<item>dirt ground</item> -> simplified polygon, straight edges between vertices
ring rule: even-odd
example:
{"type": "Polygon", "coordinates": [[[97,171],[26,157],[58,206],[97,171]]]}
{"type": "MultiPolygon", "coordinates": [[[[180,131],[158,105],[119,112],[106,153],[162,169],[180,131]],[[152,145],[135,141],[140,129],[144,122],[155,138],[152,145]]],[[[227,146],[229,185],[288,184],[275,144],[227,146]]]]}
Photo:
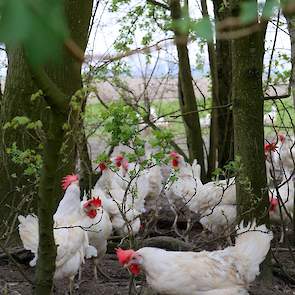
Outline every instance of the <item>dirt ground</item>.
{"type": "MultiPolygon", "coordinates": [[[[105,295],[127,295],[128,293],[130,278],[128,272],[118,264],[115,254],[106,254],[106,255],[102,262],[101,267],[110,278],[110,280],[100,275],[97,281],[93,276],[93,265],[91,261],[87,261],[83,266],[82,279],[78,287],[77,281],[76,279],[74,295],[87,294],[92,295],[96,294],[105,295]]],[[[6,258],[0,258],[0,294],[27,295],[32,294],[32,288],[14,264],[6,258]]],[[[272,284],[269,286],[265,286],[256,280],[249,290],[251,295],[281,295],[285,294],[288,295],[295,294],[295,285],[292,285],[275,275],[272,284]]],[[[68,281],[66,280],[56,282],[54,294],[59,295],[67,294],[68,281]]],[[[34,280],[34,271],[35,269],[28,266],[28,259],[22,261],[21,267],[25,274],[30,280],[34,280]]],[[[282,252],[279,256],[280,261],[285,265],[283,266],[292,268],[293,263],[289,257],[287,252],[282,252]]],[[[140,277],[137,282],[138,285],[145,285],[144,281],[144,277],[140,277]]]]}

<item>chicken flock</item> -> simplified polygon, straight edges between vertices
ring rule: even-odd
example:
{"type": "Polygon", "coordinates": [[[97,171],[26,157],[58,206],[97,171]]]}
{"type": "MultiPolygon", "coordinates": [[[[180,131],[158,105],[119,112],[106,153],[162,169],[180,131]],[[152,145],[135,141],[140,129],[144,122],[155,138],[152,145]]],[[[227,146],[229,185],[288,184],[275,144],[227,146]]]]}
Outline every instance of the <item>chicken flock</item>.
{"type": "MultiPolygon", "coordinates": [[[[86,259],[93,259],[94,274],[96,278],[100,261],[106,253],[108,240],[113,233],[122,236],[136,236],[142,227],[141,220],[142,214],[148,211],[147,203],[150,198],[154,200],[164,196],[171,203],[181,200],[190,211],[197,213],[200,217],[199,221],[207,231],[217,235],[224,232],[230,245],[225,250],[194,252],[176,252],[147,247],[135,251],[131,249],[127,250],[117,249],[118,262],[127,268],[132,274],[138,275],[142,270],[150,287],[160,294],[181,295],[248,294],[247,288],[259,273],[259,266],[269,250],[273,234],[263,225],[256,225],[255,221],[248,225],[236,224],[237,206],[235,183],[235,178],[213,181],[203,184],[200,178],[200,167],[195,160],[192,165],[186,162],[182,156],[176,152],[169,153],[170,164],[154,164],[143,170],[135,163],[129,163],[123,154],[118,154],[108,162],[99,163],[101,175],[91,192],[90,196],[80,199],[81,192],[78,175],[68,175],[62,181],[62,187],[65,192],[54,215],[54,237],[57,248],[55,279],[68,278],[72,289],[74,277],[78,273],[82,277],[82,266],[86,259]],[[232,245],[231,236],[232,231],[236,232],[235,246],[232,245]],[[171,182],[171,175],[175,176],[171,182]]],[[[282,220],[287,223],[293,216],[293,206],[294,184],[291,177],[294,172],[294,148],[285,136],[280,136],[278,141],[265,144],[266,165],[269,178],[273,177],[274,171],[283,168],[282,183],[269,190],[270,200],[269,212],[271,220],[276,223],[282,220]]],[[[32,214],[25,217],[19,216],[19,233],[25,249],[30,250],[35,256],[29,265],[34,266],[38,258],[38,217],[32,214]]]]}

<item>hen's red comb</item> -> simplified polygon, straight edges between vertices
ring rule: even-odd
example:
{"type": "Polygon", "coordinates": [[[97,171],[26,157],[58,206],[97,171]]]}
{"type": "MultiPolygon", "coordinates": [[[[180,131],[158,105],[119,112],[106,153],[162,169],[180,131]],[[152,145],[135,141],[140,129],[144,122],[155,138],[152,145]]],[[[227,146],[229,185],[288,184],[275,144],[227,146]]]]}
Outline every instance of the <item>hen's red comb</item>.
{"type": "Polygon", "coordinates": [[[107,169],[107,166],[105,162],[102,162],[98,164],[98,168],[99,167],[101,171],[103,171],[107,169]]]}
{"type": "Polygon", "coordinates": [[[134,255],[135,251],[131,249],[127,250],[124,250],[120,248],[117,248],[116,250],[116,254],[120,264],[123,265],[129,262],[129,261],[132,257],[134,255]]]}
{"type": "Polygon", "coordinates": [[[85,208],[92,205],[93,206],[97,208],[101,207],[102,202],[101,201],[99,197],[95,198],[95,197],[89,200],[85,203],[84,203],[83,207],[85,208]]]}
{"type": "Polygon", "coordinates": [[[94,198],[90,200],[90,203],[97,208],[101,207],[102,203],[101,199],[99,197],[95,198],[94,196],[94,198]]]}
{"type": "Polygon", "coordinates": [[[176,151],[172,151],[172,153],[171,151],[169,155],[171,158],[175,158],[179,157],[179,155],[176,151]]]}
{"type": "Polygon", "coordinates": [[[115,164],[117,167],[121,167],[122,163],[122,162],[124,158],[122,155],[117,155],[119,156],[116,156],[115,160],[115,164]]]}
{"type": "Polygon", "coordinates": [[[273,143],[268,143],[264,145],[264,151],[267,153],[271,152],[272,150],[273,152],[276,151],[277,148],[276,143],[272,142],[273,143]]]}
{"type": "Polygon", "coordinates": [[[73,182],[78,181],[78,175],[74,174],[70,175],[68,175],[62,178],[61,185],[63,190],[65,191],[68,187],[68,186],[72,184],[73,182]]]}

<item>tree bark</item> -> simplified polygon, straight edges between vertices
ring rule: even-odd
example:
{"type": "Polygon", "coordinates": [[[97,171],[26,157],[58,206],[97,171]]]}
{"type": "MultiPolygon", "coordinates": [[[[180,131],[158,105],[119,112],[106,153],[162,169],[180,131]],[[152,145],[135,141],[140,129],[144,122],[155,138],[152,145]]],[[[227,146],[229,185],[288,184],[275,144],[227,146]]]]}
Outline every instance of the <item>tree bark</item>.
{"type": "MultiPolygon", "coordinates": [[[[49,73],[48,77],[41,71],[31,68],[33,76],[37,84],[45,93],[45,98],[50,107],[50,117],[49,126],[46,132],[46,141],[44,145],[43,161],[38,202],[39,232],[39,240],[38,257],[34,293],[39,295],[47,294],[51,294],[54,273],[55,269],[56,247],[54,240],[53,227],[53,215],[56,209],[58,192],[60,185],[60,179],[56,172],[60,169],[63,153],[61,153],[61,149],[64,143],[64,131],[63,127],[68,119],[68,112],[72,95],[82,87],[81,70],[81,63],[76,60],[68,51],[64,51],[62,63],[56,64],[52,64],[46,67],[49,73]],[[58,107],[51,102],[61,102],[58,107]],[[52,85],[57,88],[52,92],[52,85]],[[61,108],[60,105],[65,106],[65,108],[61,108]]],[[[84,52],[87,44],[88,28],[90,21],[93,1],[77,0],[67,0],[65,3],[65,12],[72,38],[84,52]]]]}
{"type": "MultiPolygon", "coordinates": [[[[201,177],[204,181],[205,175],[203,144],[196,99],[193,86],[190,63],[187,44],[188,42],[188,35],[175,28],[174,31],[178,56],[179,66],[179,81],[178,85],[179,89],[179,103],[185,127],[190,163],[196,158],[201,166],[201,177]]],[[[175,23],[182,19],[182,11],[180,3],[180,0],[170,0],[170,4],[171,18],[175,23]]]]}
{"type": "Polygon", "coordinates": [[[294,109],[295,107],[295,15],[291,15],[287,13],[287,12],[283,10],[284,15],[286,19],[288,25],[288,29],[290,37],[291,49],[291,65],[292,65],[290,81],[291,93],[292,94],[294,109]]]}
{"type": "MultiPolygon", "coordinates": [[[[232,80],[231,40],[224,40],[216,39],[217,78],[218,88],[218,98],[217,103],[218,109],[216,110],[216,114],[218,122],[218,166],[222,167],[234,159],[234,143],[233,120],[232,109],[229,107],[222,107],[231,104],[232,80]]],[[[213,1],[215,18],[217,21],[221,21],[227,18],[230,14],[229,7],[224,5],[224,0],[217,0],[213,1]]]]}
{"type": "MultiPolygon", "coordinates": [[[[207,179],[211,179],[212,173],[216,167],[217,156],[218,144],[218,111],[215,107],[219,105],[219,90],[217,70],[217,66],[216,51],[215,46],[213,41],[207,43],[208,53],[209,58],[210,72],[212,83],[212,109],[211,113],[210,136],[210,140],[208,160],[207,179]]],[[[202,14],[203,17],[209,17],[206,0],[201,0],[202,14]]]]}
{"type": "Polygon", "coordinates": [[[55,210],[57,186],[59,186],[60,181],[56,176],[56,172],[59,167],[60,154],[60,150],[63,142],[64,134],[62,127],[66,120],[66,115],[63,116],[51,110],[49,128],[46,133],[46,141],[44,145],[43,161],[43,165],[40,184],[40,188],[38,202],[39,234],[38,260],[37,262],[35,286],[35,294],[39,295],[44,294],[51,294],[53,279],[53,275],[55,270],[56,248],[53,231],[53,219],[52,217],[55,210]]]}
{"type": "MultiPolygon", "coordinates": [[[[232,41],[232,95],[234,126],[234,137],[235,159],[239,164],[239,171],[236,189],[237,193],[238,215],[239,219],[252,222],[255,218],[258,224],[266,223],[269,227],[269,220],[268,209],[269,205],[264,152],[264,137],[263,114],[264,99],[262,83],[264,48],[264,44],[266,28],[266,23],[262,23],[262,27],[260,31],[254,32],[244,37],[232,41]]],[[[272,276],[270,255],[269,254],[262,265],[261,278],[265,284],[270,284],[272,276]]],[[[233,16],[239,16],[239,7],[240,1],[232,1],[232,12],[233,16]]]]}
{"type": "Polygon", "coordinates": [[[11,157],[7,152],[7,148],[10,148],[15,142],[18,149],[22,151],[29,150],[35,151],[37,155],[41,153],[41,148],[39,148],[40,141],[32,138],[27,131],[26,133],[23,127],[4,129],[4,125],[12,120],[15,116],[25,116],[29,118],[33,121],[46,118],[48,114],[44,107],[44,103],[41,98],[33,102],[31,100],[31,95],[38,90],[34,84],[27,64],[25,61],[24,53],[21,47],[13,48],[6,48],[8,56],[8,69],[7,73],[4,93],[0,107],[0,177],[1,181],[0,190],[1,200],[2,206],[0,206],[0,222],[3,226],[0,231],[1,237],[5,232],[6,243],[9,244],[11,235],[7,233],[14,229],[9,227],[11,227],[16,214],[25,213],[29,210],[35,210],[37,206],[37,200],[38,188],[36,185],[35,175],[29,176],[24,173],[26,166],[14,163],[11,157]]]}
{"type": "Polygon", "coordinates": [[[232,45],[233,54],[232,55],[233,76],[232,95],[234,122],[235,142],[235,159],[240,162],[240,169],[237,188],[238,209],[240,218],[244,220],[252,220],[256,218],[258,223],[268,223],[268,200],[264,154],[263,148],[264,144],[263,113],[263,99],[262,80],[264,49],[264,42],[266,25],[263,30],[251,34],[242,38],[233,40],[232,45]]]}

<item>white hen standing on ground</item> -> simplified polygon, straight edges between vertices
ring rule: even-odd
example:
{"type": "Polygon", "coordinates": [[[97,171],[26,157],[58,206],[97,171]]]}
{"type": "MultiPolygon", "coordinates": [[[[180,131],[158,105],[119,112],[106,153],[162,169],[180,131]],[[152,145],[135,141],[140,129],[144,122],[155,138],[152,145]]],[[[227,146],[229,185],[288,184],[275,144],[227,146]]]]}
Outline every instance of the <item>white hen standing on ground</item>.
{"type": "Polygon", "coordinates": [[[95,187],[92,191],[92,195],[99,195],[102,200],[104,210],[108,213],[111,220],[114,231],[121,235],[126,235],[131,233],[134,235],[138,233],[140,228],[140,221],[139,217],[140,213],[134,207],[133,200],[132,196],[128,193],[126,194],[126,198],[124,198],[125,192],[119,185],[115,188],[107,190],[100,189],[98,185],[95,185],[95,187]]]}
{"type": "MultiPolygon", "coordinates": [[[[94,264],[94,278],[96,279],[98,278],[97,274],[97,270],[106,277],[109,278],[99,266],[101,260],[107,252],[107,243],[112,233],[112,223],[110,219],[109,215],[103,206],[103,201],[101,206],[97,211],[97,215],[93,218],[91,227],[87,232],[88,237],[90,245],[96,248],[97,252],[97,255],[92,255],[92,253],[86,253],[86,258],[93,258],[94,264]]],[[[88,202],[85,198],[82,202],[83,205],[88,202]]],[[[80,276],[81,279],[81,273],[80,276]]]]}
{"type": "MultiPolygon", "coordinates": [[[[70,294],[72,291],[72,285],[74,277],[75,276],[84,260],[87,251],[91,251],[96,256],[95,249],[89,245],[88,241],[87,230],[92,224],[92,219],[96,217],[97,211],[100,205],[100,199],[92,199],[81,206],[80,199],[80,191],[77,180],[69,184],[71,189],[67,190],[63,199],[62,200],[54,217],[55,226],[54,229],[54,238],[57,246],[56,267],[54,275],[54,279],[70,278],[70,294]],[[68,203],[71,208],[66,208],[68,203]],[[65,214],[60,214],[63,209],[65,214]]],[[[19,226],[19,233],[25,249],[29,250],[36,256],[30,263],[31,267],[35,265],[37,260],[38,252],[39,235],[38,230],[38,218],[34,215],[29,215],[25,217],[20,215],[18,218],[20,223],[19,226]]],[[[66,178],[64,182],[68,182],[66,178]]]]}
{"type": "Polygon", "coordinates": [[[163,180],[160,166],[154,166],[141,172],[135,180],[135,184],[131,187],[137,192],[137,196],[134,199],[134,206],[137,211],[142,213],[146,212],[146,203],[150,200],[154,200],[158,198],[162,190],[163,186],[163,180]]]}
{"type": "Polygon", "coordinates": [[[179,169],[178,178],[171,186],[167,193],[168,198],[174,200],[180,197],[184,200],[189,209],[197,214],[201,214],[200,222],[204,228],[215,234],[225,233],[231,245],[231,242],[229,236],[231,230],[236,220],[236,203],[235,180],[236,179],[232,178],[225,180],[215,181],[209,182],[203,185],[200,179],[200,167],[195,161],[191,166],[184,161],[183,157],[173,151],[170,155],[172,159],[172,166],[177,169],[179,169]]]}
{"type": "Polygon", "coordinates": [[[120,264],[129,269],[132,274],[138,275],[141,270],[145,273],[147,282],[153,290],[161,294],[178,295],[244,295],[249,294],[247,289],[251,283],[259,273],[259,266],[263,261],[270,248],[270,243],[273,237],[272,233],[263,225],[256,227],[255,222],[251,226],[243,227],[237,230],[236,245],[222,250],[209,252],[205,251],[199,252],[183,252],[167,251],[157,248],[142,248],[137,251],[117,249],[117,254],[120,264]]]}
{"type": "Polygon", "coordinates": [[[199,172],[197,172],[195,168],[196,162],[193,163],[193,166],[185,162],[184,157],[174,151],[170,153],[171,162],[171,166],[173,167],[176,172],[177,178],[168,188],[166,193],[167,199],[173,202],[180,199],[186,204],[190,202],[196,195],[198,189],[203,186],[200,177],[199,172]]]}
{"type": "Polygon", "coordinates": [[[196,196],[188,203],[190,210],[201,215],[200,222],[204,228],[216,235],[217,234],[225,234],[227,238],[229,243],[231,244],[230,235],[231,230],[232,230],[236,220],[236,193],[235,178],[231,178],[229,179],[209,182],[205,184],[197,190],[196,196]]]}

